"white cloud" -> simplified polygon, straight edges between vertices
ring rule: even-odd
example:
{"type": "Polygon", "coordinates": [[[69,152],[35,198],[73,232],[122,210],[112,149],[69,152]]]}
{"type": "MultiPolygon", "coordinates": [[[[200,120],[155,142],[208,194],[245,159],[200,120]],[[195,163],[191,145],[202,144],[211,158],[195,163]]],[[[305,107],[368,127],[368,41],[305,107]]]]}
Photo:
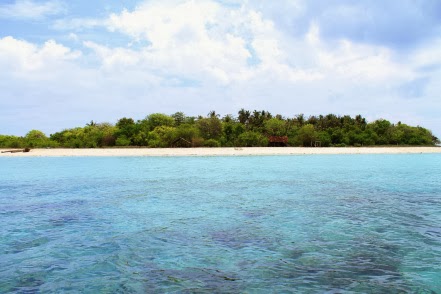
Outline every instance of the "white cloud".
{"type": "MultiPolygon", "coordinates": [[[[71,61],[80,57],[81,53],[78,51],[74,51],[52,40],[45,42],[42,46],[38,46],[32,43],[16,39],[10,36],[0,39],[0,64],[2,69],[12,74],[25,75],[29,75],[36,74],[38,71],[45,72],[56,69],[67,61],[71,61]]],[[[39,77],[37,74],[35,77],[39,77]]]]}
{"type": "Polygon", "coordinates": [[[82,43],[84,46],[93,50],[99,57],[102,61],[102,65],[105,69],[109,70],[113,70],[117,67],[123,67],[125,68],[136,65],[140,62],[140,56],[135,52],[129,49],[123,48],[114,48],[110,49],[104,46],[95,43],[90,41],[86,41],[82,43]]]}
{"type": "MultiPolygon", "coordinates": [[[[311,80],[316,79],[320,76],[310,71],[299,68],[293,68],[287,65],[288,55],[281,46],[280,41],[282,37],[270,20],[264,19],[258,11],[247,9],[243,6],[235,9],[224,7],[213,1],[175,1],[149,2],[136,8],[132,11],[125,10],[118,14],[113,14],[104,22],[110,32],[118,31],[131,37],[136,42],[149,42],[149,45],[138,51],[106,48],[107,55],[103,55],[102,50],[97,52],[99,56],[109,58],[109,54],[118,59],[132,59],[137,55],[138,65],[154,71],[177,75],[181,75],[202,80],[213,79],[222,84],[226,84],[236,81],[244,81],[264,75],[276,75],[289,80],[311,80]],[[116,49],[114,54],[108,53],[116,49]],[[124,58],[124,54],[131,55],[124,58]]],[[[103,63],[109,65],[108,61],[103,58],[103,63]]]]}
{"type": "Polygon", "coordinates": [[[0,5],[0,18],[23,19],[41,19],[48,16],[55,15],[62,13],[65,9],[61,2],[57,1],[48,1],[41,3],[29,0],[16,0],[15,3],[9,4],[4,4],[0,5]]]}
{"type": "MultiPolygon", "coordinates": [[[[101,19],[85,19],[61,20],[54,25],[67,30],[66,34],[73,43],[82,44],[81,53],[54,41],[49,41],[40,46],[11,37],[0,39],[0,68],[7,69],[0,74],[4,97],[22,97],[30,105],[40,104],[33,113],[41,112],[44,117],[56,116],[62,122],[67,113],[74,112],[77,120],[70,125],[58,123],[50,131],[78,125],[78,121],[103,120],[114,121],[121,116],[140,118],[149,113],[183,111],[190,115],[203,114],[214,108],[220,113],[233,113],[243,107],[250,109],[265,109],[285,115],[326,113],[366,115],[370,120],[382,117],[406,121],[406,117],[412,119],[411,123],[441,129],[433,115],[427,112],[441,108],[437,98],[440,88],[436,83],[441,75],[439,68],[430,68],[435,64],[441,65],[438,41],[404,55],[384,46],[356,42],[348,39],[330,40],[321,35],[320,23],[311,23],[302,35],[289,35],[283,31],[256,6],[241,5],[225,6],[211,0],[189,1],[149,1],[132,10],[124,10],[101,19]],[[400,96],[403,86],[430,74],[427,84],[419,101],[405,100],[400,96]],[[111,39],[93,38],[95,27],[106,27],[110,36],[114,34],[129,44],[113,46],[111,39]],[[45,109],[44,105],[55,105],[60,109],[45,109]],[[72,31],[86,30],[77,36],[72,31]]],[[[302,7],[297,5],[294,9],[301,11],[302,7]]]]}

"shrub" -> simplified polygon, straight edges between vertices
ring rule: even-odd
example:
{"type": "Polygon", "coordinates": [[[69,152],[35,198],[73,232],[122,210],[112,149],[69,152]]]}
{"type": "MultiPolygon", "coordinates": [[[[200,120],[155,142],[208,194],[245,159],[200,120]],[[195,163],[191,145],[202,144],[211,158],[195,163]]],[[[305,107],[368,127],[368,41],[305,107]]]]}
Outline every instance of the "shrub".
{"type": "Polygon", "coordinates": [[[237,145],[243,147],[261,147],[268,146],[268,138],[257,132],[251,131],[247,131],[238,136],[237,145]]]}
{"type": "Polygon", "coordinates": [[[124,135],[123,135],[119,137],[118,137],[116,141],[116,146],[129,146],[131,141],[124,135]]]}
{"type": "Polygon", "coordinates": [[[219,147],[221,146],[220,142],[214,139],[211,139],[204,141],[203,145],[206,147],[219,147]]]}
{"type": "Polygon", "coordinates": [[[203,138],[198,137],[194,137],[193,139],[192,137],[192,146],[195,147],[199,147],[203,146],[204,141],[203,138]]]}

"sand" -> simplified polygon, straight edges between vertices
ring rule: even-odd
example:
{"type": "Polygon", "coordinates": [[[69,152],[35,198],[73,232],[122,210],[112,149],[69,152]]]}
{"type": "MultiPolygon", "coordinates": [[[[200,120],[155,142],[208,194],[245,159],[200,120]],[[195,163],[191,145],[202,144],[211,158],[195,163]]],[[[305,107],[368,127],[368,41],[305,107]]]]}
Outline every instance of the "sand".
{"type": "MultiPolygon", "coordinates": [[[[144,156],[242,156],[265,155],[304,155],[327,154],[411,154],[434,153],[441,153],[441,147],[361,147],[331,148],[333,147],[321,148],[287,147],[283,148],[261,147],[252,147],[250,148],[164,148],[160,149],[146,148],[133,148],[79,149],[33,149],[29,152],[25,153],[0,153],[0,157],[63,157],[86,156],[119,156],[123,157],[144,156]]],[[[0,149],[0,151],[10,150],[12,149],[0,149]]]]}

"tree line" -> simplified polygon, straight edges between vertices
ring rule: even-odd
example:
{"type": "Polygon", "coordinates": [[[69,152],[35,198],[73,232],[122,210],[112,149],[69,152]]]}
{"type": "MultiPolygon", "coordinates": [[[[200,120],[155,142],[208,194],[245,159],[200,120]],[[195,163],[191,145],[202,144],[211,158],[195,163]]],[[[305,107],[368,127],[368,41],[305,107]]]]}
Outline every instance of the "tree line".
{"type": "Polygon", "coordinates": [[[330,147],[389,145],[432,145],[439,144],[439,140],[428,130],[419,126],[410,126],[400,122],[394,124],[383,118],[369,123],[360,115],[353,117],[347,115],[341,116],[333,114],[305,117],[302,113],[289,118],[278,115],[273,116],[269,111],[252,111],[241,109],[236,116],[230,115],[221,116],[213,110],[205,116],[187,116],[182,112],[177,112],[171,115],[159,113],[153,113],[140,120],[125,117],[118,120],[116,124],[91,122],[82,127],[67,129],[51,134],[48,138],[42,131],[32,130],[23,137],[0,135],[0,148],[45,148],[49,147],[84,148],[144,146],[153,148],[176,147],[260,147],[278,143],[289,146],[315,146],[330,147]]]}

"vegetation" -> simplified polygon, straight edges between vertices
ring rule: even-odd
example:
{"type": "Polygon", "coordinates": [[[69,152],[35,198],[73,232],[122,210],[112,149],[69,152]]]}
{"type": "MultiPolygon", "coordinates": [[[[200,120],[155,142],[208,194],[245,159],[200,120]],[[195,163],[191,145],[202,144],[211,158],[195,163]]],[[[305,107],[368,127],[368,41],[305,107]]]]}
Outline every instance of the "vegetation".
{"type": "Polygon", "coordinates": [[[429,130],[419,126],[415,127],[399,122],[395,124],[383,119],[369,123],[360,115],[353,117],[347,115],[341,116],[332,114],[306,117],[302,113],[291,118],[285,118],[280,115],[272,115],[266,111],[250,111],[241,109],[237,117],[227,115],[221,118],[215,111],[211,111],[206,117],[187,117],[184,113],[180,112],[170,115],[158,113],[150,114],[144,119],[135,121],[131,118],[121,118],[115,124],[90,122],[86,126],[63,130],[47,137],[42,131],[32,130],[23,137],[0,135],[0,148],[38,148],[55,147],[78,148],[91,148],[121,146],[143,146],[155,148],[172,147],[248,147],[267,146],[280,138],[280,142],[286,143],[290,146],[314,146],[318,144],[323,147],[334,146],[338,147],[351,146],[398,145],[434,145],[440,142],[429,130]]]}

